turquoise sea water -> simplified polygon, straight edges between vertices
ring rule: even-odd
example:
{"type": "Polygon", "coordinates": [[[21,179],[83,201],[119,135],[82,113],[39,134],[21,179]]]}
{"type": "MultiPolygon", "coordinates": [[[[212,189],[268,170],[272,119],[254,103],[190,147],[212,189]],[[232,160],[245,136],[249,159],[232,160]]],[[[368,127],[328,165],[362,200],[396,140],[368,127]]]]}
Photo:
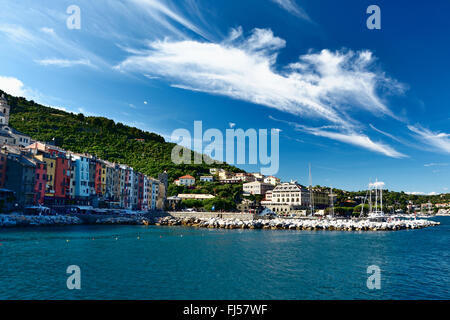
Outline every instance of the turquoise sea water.
{"type": "Polygon", "coordinates": [[[199,229],[179,227],[107,226],[79,226],[59,228],[0,229],[0,299],[450,299],[450,217],[436,218],[443,223],[439,227],[395,232],[361,232],[238,230],[199,229]],[[366,285],[367,269],[371,264],[381,267],[381,290],[369,290],[366,285]],[[81,290],[68,290],[66,268],[70,265],[78,265],[81,269],[81,290]]]}

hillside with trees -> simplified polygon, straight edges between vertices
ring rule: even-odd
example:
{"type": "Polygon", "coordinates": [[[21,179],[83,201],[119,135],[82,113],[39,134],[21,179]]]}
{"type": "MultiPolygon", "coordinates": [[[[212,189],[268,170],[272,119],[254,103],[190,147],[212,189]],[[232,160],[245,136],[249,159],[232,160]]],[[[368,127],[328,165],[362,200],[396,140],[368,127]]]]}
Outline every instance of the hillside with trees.
{"type": "MultiPolygon", "coordinates": [[[[243,172],[242,170],[227,164],[217,164],[213,165],[201,164],[174,164],[171,160],[171,153],[175,144],[167,142],[160,135],[148,132],[102,117],[94,117],[71,113],[41,105],[21,97],[11,96],[5,93],[6,97],[11,108],[10,125],[16,129],[30,136],[35,140],[54,143],[58,147],[78,153],[88,153],[108,161],[129,165],[140,172],[153,177],[166,170],[169,176],[169,181],[172,181],[178,177],[187,174],[195,176],[209,173],[210,167],[223,168],[232,172],[243,172]]],[[[0,90],[0,95],[5,92],[0,90]]]]}

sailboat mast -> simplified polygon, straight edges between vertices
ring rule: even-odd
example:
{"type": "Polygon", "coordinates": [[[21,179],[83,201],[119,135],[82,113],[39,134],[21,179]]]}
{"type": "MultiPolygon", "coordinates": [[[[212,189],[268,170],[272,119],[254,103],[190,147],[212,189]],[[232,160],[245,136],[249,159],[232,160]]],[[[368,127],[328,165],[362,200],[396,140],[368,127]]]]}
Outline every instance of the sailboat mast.
{"type": "Polygon", "coordinates": [[[309,163],[309,182],[310,200],[310,204],[311,216],[313,216],[314,215],[313,200],[312,180],[311,171],[311,163],[309,163]]]}
{"type": "Polygon", "coordinates": [[[378,189],[377,185],[378,179],[376,179],[375,186],[375,212],[379,211],[378,210],[378,192],[377,187],[378,189]]]}
{"type": "Polygon", "coordinates": [[[381,184],[380,186],[380,200],[381,198],[380,203],[381,203],[380,206],[380,211],[383,212],[383,188],[381,184]]]}

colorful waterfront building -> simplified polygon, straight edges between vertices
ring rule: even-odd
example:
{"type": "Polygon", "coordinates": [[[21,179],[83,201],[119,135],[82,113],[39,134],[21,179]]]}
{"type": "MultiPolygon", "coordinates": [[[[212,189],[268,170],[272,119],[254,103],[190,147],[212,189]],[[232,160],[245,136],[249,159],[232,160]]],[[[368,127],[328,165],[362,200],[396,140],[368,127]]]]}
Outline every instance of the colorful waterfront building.
{"type": "Polygon", "coordinates": [[[90,178],[89,179],[90,165],[90,157],[86,155],[78,154],[70,154],[71,164],[72,177],[71,189],[71,193],[75,200],[83,202],[89,200],[90,192],[89,184],[90,178]]]}
{"type": "Polygon", "coordinates": [[[145,177],[144,174],[140,173],[137,173],[138,186],[137,195],[137,209],[139,210],[143,210],[144,204],[144,181],[145,177]]]}
{"type": "Polygon", "coordinates": [[[129,205],[128,209],[133,210],[137,210],[138,206],[138,189],[139,185],[138,174],[133,168],[130,168],[130,178],[129,182],[130,186],[129,193],[129,205]]]}
{"type": "Polygon", "coordinates": [[[3,150],[0,150],[0,189],[3,189],[5,186],[6,171],[7,165],[7,152],[3,150]]]}
{"type": "Polygon", "coordinates": [[[34,199],[34,204],[36,204],[43,205],[45,201],[45,197],[47,178],[47,165],[45,161],[41,161],[33,157],[32,161],[34,162],[35,166],[35,181],[34,192],[35,192],[34,199]]]}
{"type": "Polygon", "coordinates": [[[151,204],[152,186],[150,179],[150,178],[145,175],[144,176],[144,192],[143,196],[144,198],[142,208],[142,210],[150,210],[151,204]]]}
{"type": "MultiPolygon", "coordinates": [[[[151,179],[151,199],[148,201],[151,201],[149,207],[150,205],[150,210],[156,210],[157,208],[157,203],[160,190],[165,190],[165,183],[155,179],[151,179]]],[[[162,202],[165,203],[165,199],[163,199],[162,202]]]]}
{"type": "Polygon", "coordinates": [[[38,160],[46,163],[46,176],[45,193],[45,197],[50,198],[47,200],[52,199],[54,199],[55,195],[55,185],[56,163],[56,158],[48,153],[39,153],[41,154],[36,154],[35,153],[34,158],[38,159],[38,160]]]}
{"type": "Polygon", "coordinates": [[[67,158],[64,153],[61,153],[56,156],[55,180],[54,184],[55,196],[55,204],[64,205],[70,196],[71,176],[71,160],[67,158]]]}
{"type": "Polygon", "coordinates": [[[20,154],[9,153],[7,157],[7,166],[5,188],[14,192],[15,192],[17,203],[22,207],[33,205],[35,197],[34,186],[35,188],[35,165],[32,160],[20,154]]]}
{"type": "Polygon", "coordinates": [[[89,193],[90,197],[95,197],[96,195],[96,190],[95,186],[96,178],[96,170],[97,160],[95,157],[91,157],[90,161],[89,162],[89,184],[88,182],[89,189],[89,193]]]}
{"type": "Polygon", "coordinates": [[[105,189],[104,195],[106,199],[110,202],[114,201],[114,195],[115,177],[114,179],[115,173],[115,164],[107,161],[103,161],[105,162],[105,189]]]}
{"type": "Polygon", "coordinates": [[[99,197],[101,197],[103,195],[102,188],[102,172],[103,168],[101,160],[96,160],[95,163],[95,179],[94,177],[95,183],[95,194],[99,197]]]}
{"type": "Polygon", "coordinates": [[[127,168],[129,168],[125,165],[119,165],[119,200],[120,206],[121,208],[125,208],[125,199],[127,187],[126,185],[127,181],[127,168]]]}

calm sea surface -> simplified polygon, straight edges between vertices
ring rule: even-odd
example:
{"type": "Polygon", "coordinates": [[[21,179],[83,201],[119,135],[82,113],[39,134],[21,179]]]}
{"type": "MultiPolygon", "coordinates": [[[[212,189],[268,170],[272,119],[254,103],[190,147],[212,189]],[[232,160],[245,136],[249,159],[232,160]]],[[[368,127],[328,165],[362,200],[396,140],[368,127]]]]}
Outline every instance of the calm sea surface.
{"type": "Polygon", "coordinates": [[[419,230],[392,232],[336,232],[200,229],[177,227],[105,226],[83,226],[56,228],[0,229],[0,299],[450,299],[450,217],[440,217],[441,226],[419,230]],[[67,277],[66,270],[69,265],[78,265],[81,269],[81,290],[68,290],[66,284],[67,277]],[[366,285],[367,269],[371,264],[381,267],[381,290],[369,290],[366,285]]]}

